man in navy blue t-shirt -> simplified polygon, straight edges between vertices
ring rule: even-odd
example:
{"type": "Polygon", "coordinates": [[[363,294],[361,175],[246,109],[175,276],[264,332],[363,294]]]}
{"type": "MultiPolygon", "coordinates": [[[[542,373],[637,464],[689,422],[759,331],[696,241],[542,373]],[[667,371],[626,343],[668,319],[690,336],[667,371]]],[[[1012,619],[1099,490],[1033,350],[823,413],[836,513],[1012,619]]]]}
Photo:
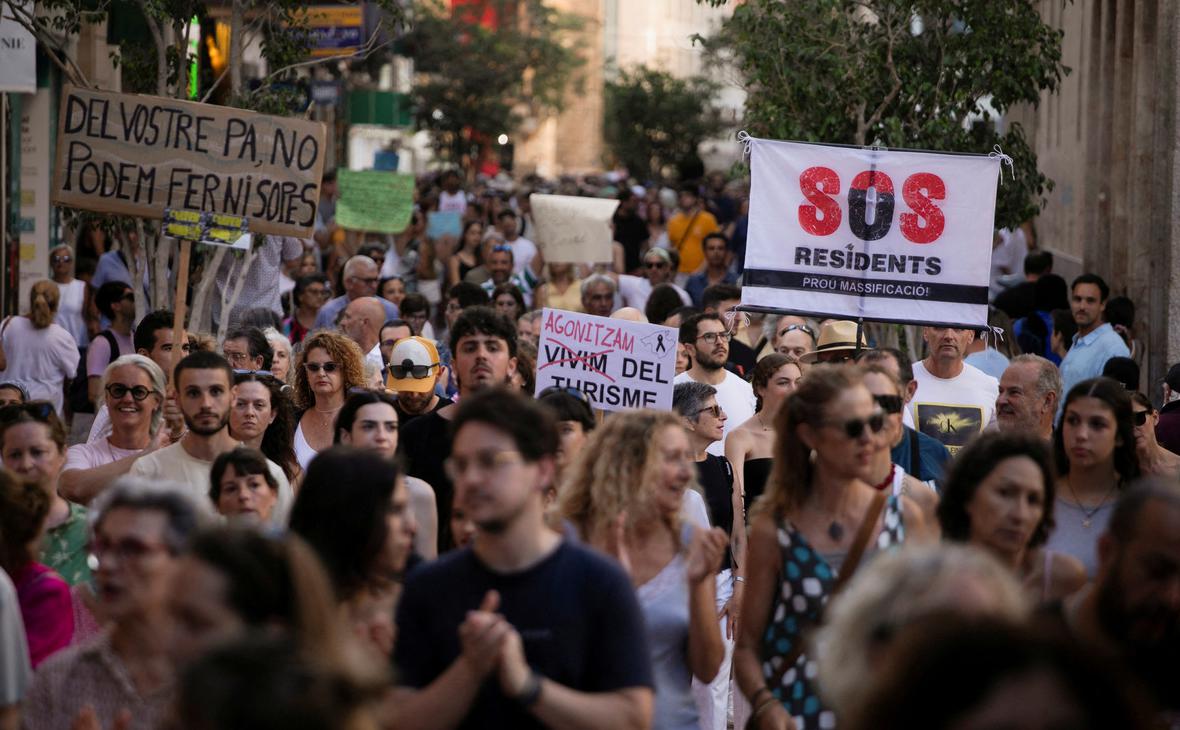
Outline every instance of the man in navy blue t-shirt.
{"type": "Polygon", "coordinates": [[[395,662],[401,687],[396,705],[399,715],[427,728],[569,727],[646,728],[651,721],[653,681],[642,616],[630,580],[615,562],[563,538],[545,525],[542,493],[555,477],[556,425],[549,414],[521,395],[495,388],[462,399],[453,420],[453,447],[446,466],[455,488],[455,500],[478,527],[472,546],[446,555],[411,572],[398,607],[395,662]]]}

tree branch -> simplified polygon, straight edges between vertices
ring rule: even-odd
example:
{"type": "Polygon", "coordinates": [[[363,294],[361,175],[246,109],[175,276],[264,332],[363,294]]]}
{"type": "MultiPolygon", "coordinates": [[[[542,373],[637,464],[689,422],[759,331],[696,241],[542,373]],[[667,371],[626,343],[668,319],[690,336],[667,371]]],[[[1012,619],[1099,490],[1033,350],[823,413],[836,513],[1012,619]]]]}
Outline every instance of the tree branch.
{"type": "Polygon", "coordinates": [[[267,75],[252,93],[256,93],[260,89],[265,88],[269,81],[286,72],[294,69],[308,67],[340,60],[354,60],[358,61],[366,59],[371,54],[392,43],[392,39],[377,45],[376,40],[381,30],[384,20],[377,27],[364,46],[356,52],[351,54],[340,54],[333,56],[302,61],[285,66],[267,75]]]}
{"type": "Polygon", "coordinates": [[[896,29],[890,17],[885,24],[887,31],[886,66],[892,80],[892,85],[887,95],[878,105],[869,119],[861,127],[858,123],[858,133],[862,138],[861,144],[865,143],[868,131],[879,123],[888,107],[896,99],[902,88],[902,82],[896,68],[893,53],[896,37],[896,29]]]}
{"type": "Polygon", "coordinates": [[[38,22],[33,12],[26,10],[23,6],[9,0],[3,4],[8,7],[11,19],[18,23],[34,36],[45,50],[50,59],[69,79],[75,85],[88,88],[92,86],[86,76],[76,64],[68,55],[63,53],[59,54],[56,48],[56,38],[38,22]]]}

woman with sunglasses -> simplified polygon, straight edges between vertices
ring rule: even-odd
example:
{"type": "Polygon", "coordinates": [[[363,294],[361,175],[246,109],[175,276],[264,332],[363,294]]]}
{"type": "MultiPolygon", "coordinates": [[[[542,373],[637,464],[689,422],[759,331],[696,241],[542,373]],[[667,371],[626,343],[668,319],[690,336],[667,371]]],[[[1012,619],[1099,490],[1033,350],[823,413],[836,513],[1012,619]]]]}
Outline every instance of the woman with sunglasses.
{"type": "Polygon", "coordinates": [[[1094,577],[1098,566],[1097,549],[1098,537],[1105,531],[1120,490],[1141,475],[1133,427],[1131,398],[1120,383],[1101,377],[1079,382],[1067,393],[1058,427],[1054,434],[1054,452],[1058,476],[1054,512],[1057,527],[1048,540],[1048,549],[1073,556],[1082,561],[1090,578],[1094,577]]]}
{"type": "Polygon", "coordinates": [[[244,446],[258,450],[281,468],[294,490],[298,489],[297,482],[303,473],[294,450],[295,417],[293,405],[284,385],[274,376],[255,372],[237,372],[234,377],[233,398],[230,414],[230,432],[233,437],[242,441],[244,446]]]}
{"type": "Polygon", "coordinates": [[[907,541],[929,538],[921,511],[910,498],[877,491],[865,481],[879,447],[878,438],[885,425],[885,414],[875,402],[856,367],[816,364],[782,406],[776,420],[775,464],[766,491],[753,508],[748,546],[748,582],[742,608],[734,665],[737,682],[753,708],[751,718],[759,728],[795,727],[808,730],[834,726],[835,716],[824,706],[815,685],[815,663],[805,646],[805,634],[820,625],[823,608],[841,580],[847,580],[862,561],[853,546],[867,546],[864,557],[907,541]]]}
{"type": "Polygon", "coordinates": [[[646,621],[656,691],[652,728],[700,729],[699,715],[691,691],[692,677],[708,684],[716,677],[725,654],[715,608],[715,578],[729,539],[722,530],[697,527],[681,519],[687,491],[697,489],[692,447],[681,419],[672,413],[643,410],[617,413],[595,430],[558,495],[560,514],[573,524],[584,541],[617,557],[629,568],[646,621]]]}
{"type": "Polygon", "coordinates": [[[1180,477],[1180,456],[1163,447],[1156,438],[1155,428],[1159,421],[1159,414],[1146,396],[1139,392],[1135,392],[1131,394],[1132,400],[1132,414],[1136,447],[1142,474],[1152,476],[1160,476],[1173,479],[1180,477]]]}
{"type": "Polygon", "coordinates": [[[885,428],[879,433],[878,448],[867,476],[868,483],[878,490],[887,490],[894,495],[906,495],[915,501],[922,510],[927,523],[933,528],[937,525],[938,496],[932,487],[918,480],[892,461],[892,449],[901,441],[904,431],[903,416],[904,400],[900,383],[889,370],[880,365],[871,364],[862,367],[865,385],[885,415],[885,428]]]}
{"type": "Polygon", "coordinates": [[[797,388],[802,376],[802,367],[786,355],[774,353],[760,358],[751,375],[751,383],[756,399],[755,414],[728,435],[725,440],[725,455],[736,472],[736,492],[741,495],[744,512],[748,514],[753,504],[763,492],[773,461],[776,416],[787,396],[797,388]]]}
{"type": "Polygon", "coordinates": [[[50,269],[53,282],[59,287],[60,301],[55,320],[61,326],[71,334],[80,350],[84,350],[89,341],[89,332],[98,330],[98,321],[93,315],[93,309],[91,291],[86,282],[76,278],[73,249],[68,244],[60,244],[50,250],[50,269]]]}
{"type": "Polygon", "coordinates": [[[87,504],[107,487],[115,478],[128,472],[139,457],[171,442],[166,429],[162,428],[164,405],[166,397],[166,382],[164,373],[154,361],[142,355],[125,355],[112,362],[103,373],[99,392],[103,393],[111,428],[109,437],[91,442],[69,446],[59,482],[59,490],[68,499],[81,504],[87,504]]]}
{"type": "Polygon", "coordinates": [[[32,401],[21,405],[7,406],[0,410],[0,462],[14,473],[37,484],[48,496],[50,504],[39,560],[54,570],[72,585],[89,581],[90,571],[87,562],[87,533],[86,508],[65,500],[58,491],[58,479],[65,460],[67,432],[52,405],[46,401],[32,401]]]}
{"type": "Polygon", "coordinates": [[[54,322],[60,302],[60,291],[56,284],[46,279],[35,283],[30,289],[28,314],[7,317],[0,324],[0,367],[5,379],[21,385],[33,400],[45,400],[51,403],[55,411],[61,414],[65,381],[75,376],[80,358],[77,344],[67,330],[54,322]]]}
{"type": "Polygon", "coordinates": [[[1043,547],[1054,529],[1055,477],[1050,450],[1041,440],[1023,433],[988,432],[973,441],[960,452],[950,466],[938,510],[938,518],[946,540],[976,545],[989,552],[1011,569],[1033,601],[1043,604],[1061,600],[1080,589],[1087,582],[1083,564],[1072,556],[1043,547]]]}
{"type": "Polygon", "coordinates": [[[334,438],[334,424],[348,392],[355,388],[364,388],[363,354],[352,340],[341,334],[329,331],[318,331],[306,339],[295,372],[295,403],[302,410],[296,414],[296,427],[293,446],[298,464],[304,473],[315,454],[332,445],[334,438]]]}

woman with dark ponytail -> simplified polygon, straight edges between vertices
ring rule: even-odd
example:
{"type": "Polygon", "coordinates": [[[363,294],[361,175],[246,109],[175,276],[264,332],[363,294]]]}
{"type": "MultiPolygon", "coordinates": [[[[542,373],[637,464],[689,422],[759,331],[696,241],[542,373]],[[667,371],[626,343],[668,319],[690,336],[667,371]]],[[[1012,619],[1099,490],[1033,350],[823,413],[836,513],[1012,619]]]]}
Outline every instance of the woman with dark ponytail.
{"type": "Polygon", "coordinates": [[[78,344],[67,330],[54,322],[60,300],[60,290],[53,281],[43,280],[35,283],[30,291],[29,310],[27,314],[5,318],[0,325],[0,367],[5,379],[23,386],[32,400],[45,400],[52,403],[56,411],[61,412],[65,381],[76,373],[79,359],[78,344]]]}

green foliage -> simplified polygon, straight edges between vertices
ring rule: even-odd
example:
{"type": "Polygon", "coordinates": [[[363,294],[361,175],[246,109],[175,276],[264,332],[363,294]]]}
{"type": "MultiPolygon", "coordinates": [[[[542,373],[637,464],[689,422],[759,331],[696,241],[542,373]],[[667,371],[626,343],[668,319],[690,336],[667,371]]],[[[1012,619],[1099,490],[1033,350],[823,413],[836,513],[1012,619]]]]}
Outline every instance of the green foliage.
{"type": "Polygon", "coordinates": [[[572,81],[577,89],[576,69],[582,64],[575,39],[583,24],[579,18],[550,8],[540,0],[489,0],[485,4],[500,21],[497,28],[485,27],[473,11],[456,10],[454,14],[438,0],[420,0],[415,4],[414,25],[404,42],[406,54],[414,58],[419,77],[413,88],[416,127],[432,132],[435,147],[441,155],[455,161],[477,156],[481,147],[492,142],[499,134],[517,132],[524,120],[559,110],[572,81]]]}
{"type": "MultiPolygon", "coordinates": [[[[966,152],[990,152],[996,143],[1015,161],[1016,181],[1006,174],[998,195],[996,225],[1014,226],[1038,213],[1053,183],[1039,172],[1035,155],[1018,124],[1002,131],[986,119],[988,105],[1001,115],[1018,103],[1037,104],[1042,91],[1055,91],[1067,69],[1061,63],[1061,32],[1043,23],[1033,3],[1023,0],[744,0],[716,36],[704,41],[708,53],[739,68],[747,82],[746,128],[752,135],[779,139],[966,152]]],[[[716,6],[725,0],[697,0],[716,6]]]]}
{"type": "Polygon", "coordinates": [[[681,167],[697,159],[697,148],[702,141],[719,133],[723,128],[718,111],[711,104],[720,85],[704,77],[679,79],[663,71],[641,67],[618,73],[614,80],[607,82],[605,90],[605,141],[616,158],[634,175],[643,180],[662,176],[666,168],[672,166],[681,167]]]}

